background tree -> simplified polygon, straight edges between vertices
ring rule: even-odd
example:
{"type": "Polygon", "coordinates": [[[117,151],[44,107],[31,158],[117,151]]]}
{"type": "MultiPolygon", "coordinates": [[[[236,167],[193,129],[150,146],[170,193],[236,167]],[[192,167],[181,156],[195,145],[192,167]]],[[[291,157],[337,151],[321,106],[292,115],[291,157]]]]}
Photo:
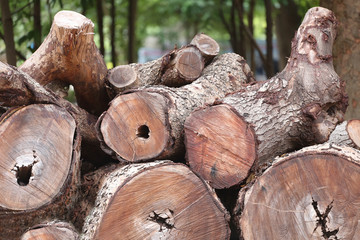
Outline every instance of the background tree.
{"type": "Polygon", "coordinates": [[[135,62],[136,57],[135,50],[135,46],[136,36],[135,32],[136,24],[137,1],[138,0],[129,0],[129,3],[128,8],[129,6],[128,13],[128,62],[131,63],[135,62]]]}
{"type": "Polygon", "coordinates": [[[1,1],[2,23],[4,32],[4,40],[6,47],[6,54],[7,62],[12,65],[16,65],[16,56],[14,38],[13,27],[13,23],[11,15],[11,13],[8,0],[1,0],[1,1]]]}
{"type": "Polygon", "coordinates": [[[360,71],[359,67],[360,57],[360,23],[359,19],[360,13],[360,1],[342,0],[321,0],[319,4],[333,11],[339,22],[340,26],[338,29],[337,38],[334,44],[334,49],[333,53],[335,70],[346,83],[346,91],[349,96],[349,105],[345,117],[347,119],[360,118],[360,101],[359,97],[360,85],[360,71]]]}

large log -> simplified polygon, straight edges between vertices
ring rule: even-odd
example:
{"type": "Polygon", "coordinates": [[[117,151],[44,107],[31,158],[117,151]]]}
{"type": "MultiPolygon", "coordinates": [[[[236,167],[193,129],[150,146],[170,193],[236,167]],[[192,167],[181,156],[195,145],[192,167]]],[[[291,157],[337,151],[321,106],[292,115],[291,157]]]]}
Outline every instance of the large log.
{"type": "Polygon", "coordinates": [[[80,167],[80,137],[75,133],[76,127],[75,121],[68,112],[57,106],[49,104],[37,104],[8,110],[0,119],[0,156],[1,160],[0,167],[0,186],[2,194],[0,196],[0,239],[18,239],[27,228],[37,224],[55,219],[65,220],[70,219],[72,205],[77,201],[77,187],[79,183],[80,167]]]}
{"type": "Polygon", "coordinates": [[[265,165],[275,157],[284,153],[310,145],[327,141],[331,132],[339,122],[343,121],[343,117],[347,104],[344,84],[333,69],[332,60],[332,46],[335,36],[336,19],[332,12],[323,8],[317,7],[309,10],[297,32],[292,43],[292,51],[287,65],[282,72],[270,79],[247,87],[226,97],[216,105],[204,110],[193,113],[196,117],[190,116],[185,124],[185,130],[188,161],[191,167],[205,179],[212,182],[212,186],[219,187],[229,187],[233,184],[244,179],[255,161],[259,166],[265,165]],[[242,155],[241,152],[248,151],[248,147],[254,150],[254,138],[258,140],[259,144],[255,154],[242,155]],[[229,177],[228,172],[234,178],[226,184],[220,183],[225,176],[229,177]],[[233,109],[236,114],[222,115],[229,109],[233,109]],[[219,114],[210,118],[209,114],[215,111],[215,107],[219,114]],[[248,131],[253,128],[256,136],[248,135],[248,131]],[[234,130],[225,130],[219,125],[225,125],[234,130]],[[241,126],[234,124],[242,121],[248,123],[241,126]],[[232,141],[227,141],[234,135],[238,137],[232,141]],[[225,151],[227,158],[220,159],[225,151]],[[226,170],[217,172],[211,168],[226,170]],[[207,146],[212,143],[211,149],[207,146]],[[258,159],[254,160],[256,154],[258,159]]]}
{"type": "Polygon", "coordinates": [[[295,153],[276,159],[272,166],[253,182],[241,190],[234,213],[237,217],[237,223],[241,230],[241,239],[357,239],[360,234],[359,220],[360,210],[359,200],[360,196],[360,152],[350,147],[343,147],[326,145],[322,145],[305,148],[295,153]]]}
{"type": "Polygon", "coordinates": [[[94,34],[94,25],[91,20],[78,13],[70,11],[60,11],[55,16],[49,34],[41,45],[32,56],[18,68],[28,74],[42,85],[51,88],[54,92],[61,91],[64,86],[71,84],[74,88],[78,105],[93,114],[99,115],[107,108],[108,100],[104,83],[107,72],[107,68],[102,56],[96,46],[93,38],[94,34]]]}
{"type": "Polygon", "coordinates": [[[114,171],[106,177],[96,199],[95,206],[90,215],[86,218],[81,239],[190,239],[229,239],[230,231],[228,225],[229,215],[208,185],[194,174],[187,166],[166,161],[158,161],[144,164],[133,164],[125,166],[114,171]]]}
{"type": "Polygon", "coordinates": [[[192,111],[207,104],[211,104],[216,100],[223,97],[228,93],[241,89],[247,83],[254,81],[251,71],[249,67],[241,56],[234,54],[224,54],[214,59],[212,63],[205,68],[202,76],[192,83],[178,88],[171,88],[163,86],[155,86],[135,91],[131,93],[120,95],[112,101],[108,110],[98,119],[99,132],[99,136],[104,144],[104,150],[111,154],[115,154],[121,159],[134,162],[159,158],[166,158],[174,156],[182,152],[183,148],[182,132],[185,119],[192,111]]]}
{"type": "Polygon", "coordinates": [[[77,240],[79,239],[79,235],[78,233],[72,225],[66,222],[57,221],[54,221],[50,222],[36,225],[32,227],[28,230],[21,236],[21,240],[66,240],[77,240]]]}

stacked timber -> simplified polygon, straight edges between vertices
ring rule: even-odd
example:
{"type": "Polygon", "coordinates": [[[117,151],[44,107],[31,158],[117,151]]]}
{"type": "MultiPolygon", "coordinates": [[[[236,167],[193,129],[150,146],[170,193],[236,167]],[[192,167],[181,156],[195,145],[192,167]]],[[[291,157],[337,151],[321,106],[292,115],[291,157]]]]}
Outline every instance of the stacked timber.
{"type": "Polygon", "coordinates": [[[359,217],[360,181],[359,120],[350,120],[341,124],[347,105],[344,82],[340,80],[332,66],[332,46],[335,39],[337,23],[332,11],[317,7],[309,10],[295,35],[291,55],[284,70],[267,81],[257,82],[244,58],[234,53],[220,54],[219,44],[206,34],[197,34],[189,44],[172,50],[160,58],[149,62],[120,65],[108,70],[94,42],[93,23],[86,17],[71,11],[61,11],[56,14],[49,34],[37,51],[18,68],[0,62],[0,190],[0,239],[231,239],[353,239],[360,234],[358,225],[359,217]],[[74,86],[77,104],[71,103],[64,99],[69,85],[74,86]]]}

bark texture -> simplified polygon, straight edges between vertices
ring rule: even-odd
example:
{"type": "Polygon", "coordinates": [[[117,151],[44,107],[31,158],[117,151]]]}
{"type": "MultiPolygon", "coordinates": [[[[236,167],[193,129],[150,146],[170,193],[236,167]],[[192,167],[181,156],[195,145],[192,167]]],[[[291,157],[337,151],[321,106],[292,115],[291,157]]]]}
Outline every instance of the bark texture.
{"type": "MultiPolygon", "coordinates": [[[[267,81],[258,82],[224,98],[221,102],[224,107],[228,105],[234,108],[239,115],[254,128],[255,136],[259,142],[257,154],[260,166],[272,161],[275,156],[310,145],[327,141],[330,134],[338,123],[342,121],[347,104],[347,98],[344,84],[333,69],[332,60],[332,46],[335,36],[336,20],[332,12],[324,8],[317,7],[309,10],[292,43],[292,52],[288,63],[283,71],[267,81]]],[[[220,131],[204,137],[212,141],[225,132],[220,131]]],[[[222,151],[229,148],[226,142],[225,145],[218,145],[218,150],[212,151],[222,151]]],[[[223,119],[223,124],[231,124],[232,119],[223,119]]],[[[207,122],[206,116],[198,121],[207,122]]],[[[213,124],[208,121],[207,124],[213,124]]]]}
{"type": "Polygon", "coordinates": [[[44,41],[35,53],[18,68],[28,74],[42,85],[51,88],[54,92],[63,91],[64,86],[72,84],[74,88],[78,105],[93,114],[99,115],[107,108],[108,100],[104,84],[105,79],[107,72],[107,67],[93,40],[93,24],[91,20],[78,13],[70,11],[60,11],[55,16],[50,32],[44,41]]]}
{"type": "Polygon", "coordinates": [[[360,161],[360,152],[350,147],[331,146],[326,144],[318,146],[313,146],[277,159],[272,166],[268,169],[249,186],[241,190],[234,213],[238,217],[237,222],[241,230],[241,239],[252,239],[356,239],[360,232],[360,228],[358,224],[360,209],[357,203],[360,198],[360,161]]]}
{"type": "Polygon", "coordinates": [[[180,239],[229,239],[230,233],[228,225],[228,214],[215,194],[205,182],[199,178],[184,165],[180,164],[175,164],[169,161],[159,161],[145,164],[133,164],[117,169],[107,176],[96,200],[95,207],[86,220],[83,230],[82,239],[165,239],[169,238],[180,239]],[[134,192],[138,193],[134,199],[134,192]]]}
{"type": "Polygon", "coordinates": [[[323,0],[319,2],[321,6],[328,8],[333,11],[337,17],[340,26],[337,39],[334,45],[334,63],[335,69],[339,75],[346,83],[346,91],[349,96],[349,105],[345,117],[347,120],[354,119],[360,119],[360,101],[359,97],[360,85],[360,68],[358,67],[360,60],[360,23],[359,19],[360,11],[360,1],[342,0],[323,0]]]}
{"type": "Polygon", "coordinates": [[[209,65],[204,70],[202,76],[192,83],[179,88],[171,88],[163,86],[155,86],[137,90],[132,93],[121,95],[116,98],[112,101],[108,111],[104,113],[98,122],[99,132],[99,136],[103,143],[105,151],[116,154],[120,159],[124,159],[131,162],[150,160],[156,158],[167,158],[178,154],[182,154],[183,148],[183,139],[182,132],[185,119],[191,112],[198,108],[203,107],[208,104],[212,104],[215,100],[223,98],[226,94],[241,89],[246,84],[254,81],[250,68],[242,57],[236,54],[225,54],[218,57],[209,65]]]}
{"type": "Polygon", "coordinates": [[[350,121],[345,121],[337,126],[331,134],[328,143],[330,144],[334,144],[343,146],[347,146],[356,148],[360,148],[360,120],[348,120],[350,121]]]}
{"type": "Polygon", "coordinates": [[[76,136],[75,131],[76,126],[74,120],[68,112],[54,105],[37,104],[8,110],[0,119],[0,143],[1,147],[0,156],[2,160],[0,173],[2,194],[0,198],[0,239],[18,239],[27,228],[45,221],[50,221],[54,219],[70,220],[71,210],[78,197],[77,187],[79,183],[80,165],[80,138],[76,136]]]}

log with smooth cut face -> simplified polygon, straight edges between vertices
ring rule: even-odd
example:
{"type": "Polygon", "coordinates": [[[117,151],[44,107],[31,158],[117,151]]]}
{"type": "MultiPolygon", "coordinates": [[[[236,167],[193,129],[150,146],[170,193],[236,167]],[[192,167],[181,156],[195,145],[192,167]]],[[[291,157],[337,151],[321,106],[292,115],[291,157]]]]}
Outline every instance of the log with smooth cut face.
{"type": "Polygon", "coordinates": [[[136,92],[129,94],[121,95],[113,101],[101,121],[100,128],[101,133],[104,143],[114,151],[118,155],[127,161],[134,162],[151,159],[159,156],[167,147],[169,140],[169,132],[167,124],[166,107],[166,99],[162,96],[156,93],[136,92]]]}

